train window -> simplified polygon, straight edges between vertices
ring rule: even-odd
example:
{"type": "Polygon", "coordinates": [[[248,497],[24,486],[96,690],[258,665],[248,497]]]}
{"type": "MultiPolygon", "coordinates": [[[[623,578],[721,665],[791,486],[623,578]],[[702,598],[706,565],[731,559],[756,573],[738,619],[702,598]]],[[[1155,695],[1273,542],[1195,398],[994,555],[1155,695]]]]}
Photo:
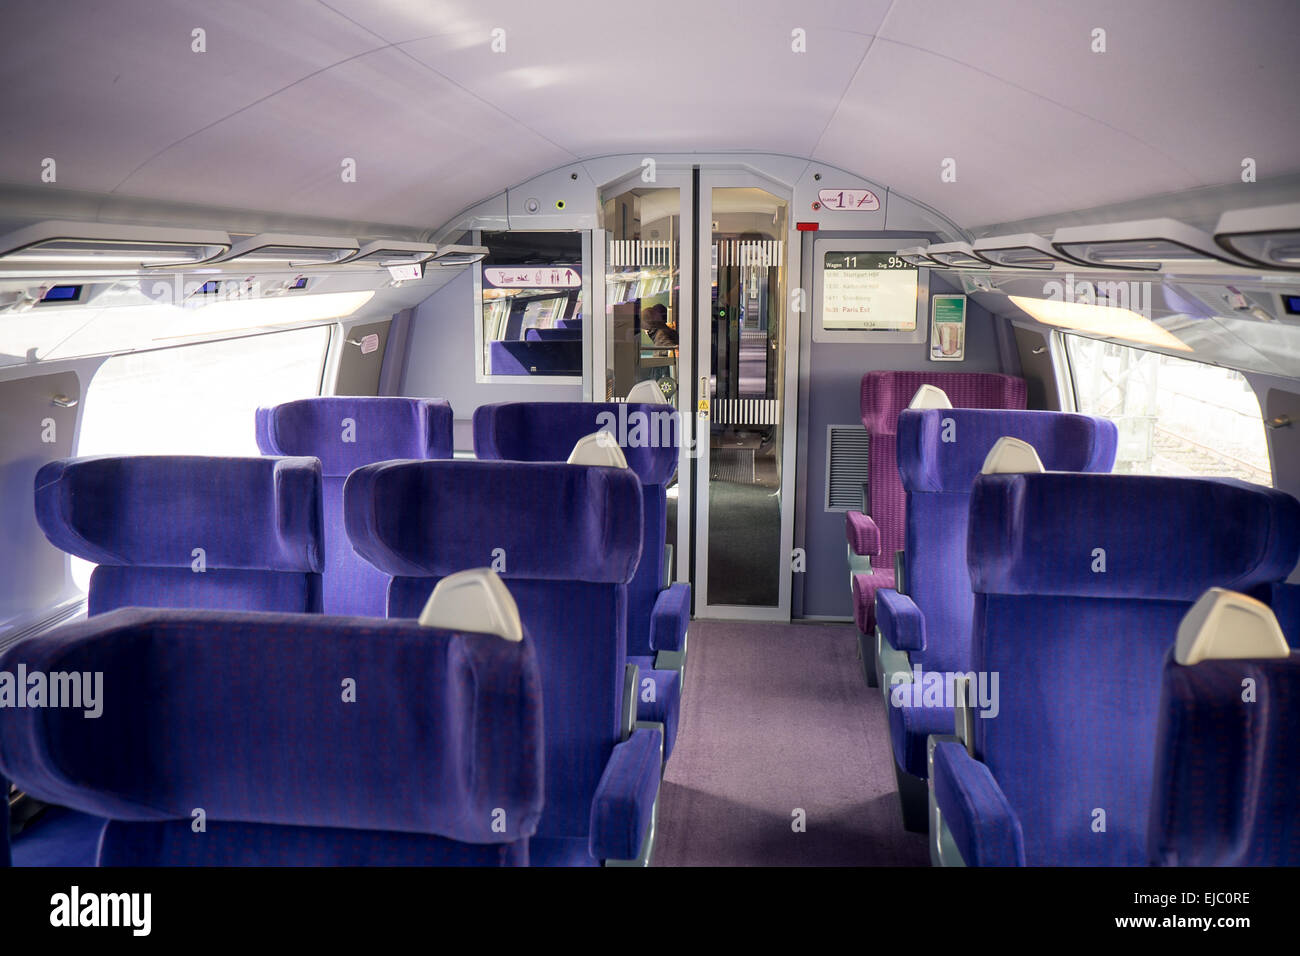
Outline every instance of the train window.
{"type": "MultiPolygon", "coordinates": [[[[104,361],[87,389],[77,451],[79,456],[117,454],[258,455],[254,424],[256,407],[320,394],[331,330],[328,325],[116,356],[104,361]]],[[[92,564],[72,558],[73,579],[84,591],[92,564]]]]}
{"type": "Polygon", "coordinates": [[[1063,335],[1079,412],[1111,418],[1119,427],[1119,444],[1114,471],[1125,473],[1232,477],[1271,487],[1273,481],[1267,441],[1257,396],[1243,375],[1235,370],[1069,334],[1063,335]]]}
{"type": "Polygon", "coordinates": [[[521,376],[575,379],[583,374],[583,303],[586,280],[582,233],[573,232],[511,232],[483,233],[481,244],[489,250],[480,267],[479,380],[497,376],[521,376]]]}

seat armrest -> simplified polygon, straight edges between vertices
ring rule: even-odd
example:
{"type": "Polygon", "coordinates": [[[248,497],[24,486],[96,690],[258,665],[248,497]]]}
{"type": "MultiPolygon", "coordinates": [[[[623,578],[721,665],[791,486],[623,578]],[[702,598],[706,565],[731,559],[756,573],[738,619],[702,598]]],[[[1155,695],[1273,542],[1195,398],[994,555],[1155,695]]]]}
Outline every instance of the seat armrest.
{"type": "Polygon", "coordinates": [[[881,548],[880,531],[872,518],[860,511],[848,511],[846,515],[846,535],[848,542],[854,553],[860,556],[876,556],[880,554],[881,548]]]}
{"type": "Polygon", "coordinates": [[[924,652],[927,645],[924,615],[911,598],[892,589],[881,589],[876,592],[876,616],[877,626],[883,638],[896,650],[907,652],[924,652]]]}
{"type": "MultiPolygon", "coordinates": [[[[933,802],[938,811],[937,818],[967,866],[1025,866],[1022,829],[1019,820],[987,766],[970,755],[962,744],[953,740],[936,740],[930,755],[930,774],[933,802]]],[[[931,839],[937,839],[939,834],[931,834],[931,839]]]]}
{"type": "Polygon", "coordinates": [[[651,648],[658,652],[669,652],[684,653],[690,616],[690,585],[685,583],[674,583],[658,594],[651,615],[649,641],[651,648]]]}
{"type": "Polygon", "coordinates": [[[653,826],[661,776],[663,745],[662,729],[655,727],[637,727],[627,740],[615,746],[597,787],[591,808],[589,847],[591,855],[600,860],[631,860],[649,856],[647,841],[653,838],[653,826]]]}

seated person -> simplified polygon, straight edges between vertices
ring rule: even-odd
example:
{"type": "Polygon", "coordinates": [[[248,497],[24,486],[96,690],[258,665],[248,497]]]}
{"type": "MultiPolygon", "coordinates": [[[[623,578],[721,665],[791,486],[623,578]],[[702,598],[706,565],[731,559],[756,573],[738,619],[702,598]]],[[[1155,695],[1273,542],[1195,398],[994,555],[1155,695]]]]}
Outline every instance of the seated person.
{"type": "Polygon", "coordinates": [[[678,344],[678,332],[667,324],[667,307],[662,304],[655,304],[644,310],[641,317],[643,331],[649,336],[653,345],[657,348],[676,348],[678,344]]]}

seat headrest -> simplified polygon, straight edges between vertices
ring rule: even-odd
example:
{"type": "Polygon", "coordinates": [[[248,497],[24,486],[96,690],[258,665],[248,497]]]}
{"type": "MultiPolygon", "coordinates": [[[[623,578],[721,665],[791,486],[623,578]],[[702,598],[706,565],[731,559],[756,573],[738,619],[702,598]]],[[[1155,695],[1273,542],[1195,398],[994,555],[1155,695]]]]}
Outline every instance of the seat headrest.
{"type": "Polygon", "coordinates": [[[385,462],[360,468],[349,477],[344,488],[345,525],[353,548],[378,569],[393,576],[440,577],[487,563],[505,578],[620,583],[630,582],[641,556],[643,499],[640,482],[630,470],[551,463],[454,461],[385,462]]]}
{"type": "Polygon", "coordinates": [[[258,448],[265,454],[319,457],[325,477],[344,477],[360,465],[398,459],[449,458],[453,455],[453,411],[446,400],[397,397],[320,397],[293,401],[268,408],[259,408],[255,414],[258,448]]]}
{"type": "Polygon", "coordinates": [[[320,572],[323,566],[322,517],[322,479],[319,461],[313,458],[259,458],[168,456],[107,456],[51,461],[38,471],[35,481],[36,518],[45,535],[56,547],[85,560],[109,566],[191,567],[201,547],[206,568],[306,572],[320,572]]]}
{"type": "Polygon", "coordinates": [[[450,575],[437,583],[418,620],[421,626],[454,631],[492,634],[516,643],[523,639],[523,627],[516,603],[501,578],[489,568],[478,568],[450,575]]]}
{"type": "Polygon", "coordinates": [[[862,376],[860,392],[860,408],[862,423],[872,435],[894,435],[899,415],[908,405],[922,385],[933,385],[943,391],[954,408],[1006,408],[1021,409],[1025,408],[1027,391],[1025,381],[1017,377],[988,373],[875,371],[862,376]]]}
{"type": "Polygon", "coordinates": [[[580,438],[602,430],[613,434],[623,451],[629,467],[646,486],[666,485],[676,471],[681,428],[675,408],[664,404],[632,403],[537,402],[533,403],[508,403],[480,406],[473,416],[475,452],[480,459],[538,462],[565,462],[580,438]]]}
{"type": "Polygon", "coordinates": [[[542,701],[540,677],[532,643],[422,627],[413,621],[292,614],[126,608],[80,621],[13,647],[0,657],[0,670],[71,675],[64,688],[89,687],[100,716],[87,718],[84,698],[74,706],[10,709],[0,723],[0,770],[30,793],[52,803],[119,820],[190,819],[193,808],[202,807],[208,819],[282,825],[430,833],[473,843],[509,842],[535,833],[543,802],[542,701]]]}
{"type": "MultiPolygon", "coordinates": [[[[1029,445],[1042,470],[1077,472],[1108,472],[1113,465],[1117,444],[1117,427],[1106,419],[1069,413],[1042,411],[976,409],[950,409],[946,410],[905,410],[899,415],[897,459],[903,487],[912,492],[969,493],[976,476],[984,469],[993,451],[1004,437],[1029,445]]],[[[1031,457],[1022,454],[1002,466],[1018,472],[1034,463],[1031,457]]],[[[1022,448],[1011,441],[1002,447],[1022,448]]]]}
{"type": "Polygon", "coordinates": [[[627,402],[635,404],[659,404],[666,405],[671,404],[656,381],[644,380],[635,384],[629,391],[626,397],[627,402]]]}
{"type": "Polygon", "coordinates": [[[1023,440],[1009,436],[1002,436],[996,442],[986,457],[980,470],[980,474],[1041,473],[1045,471],[1043,464],[1033,446],[1023,440]]]}
{"type": "Polygon", "coordinates": [[[577,465],[628,468],[627,460],[613,435],[605,430],[584,437],[578,440],[568,458],[566,463],[577,465]]]}
{"type": "Polygon", "coordinates": [[[1245,590],[1288,577],[1300,555],[1300,502],[1283,492],[1231,479],[1047,472],[1042,474],[980,475],[973,484],[967,553],[975,593],[1057,595],[1194,602],[1211,586],[1245,590]]]}
{"type": "Polygon", "coordinates": [[[953,407],[951,402],[941,388],[928,384],[924,384],[917,391],[908,405],[908,409],[949,409],[953,407]]]}
{"type": "Polygon", "coordinates": [[[1290,647],[1272,610],[1262,602],[1237,592],[1216,587],[1207,590],[1182,619],[1177,632],[1175,659],[1179,664],[1192,665],[1204,660],[1285,658],[1290,656],[1290,647]]]}

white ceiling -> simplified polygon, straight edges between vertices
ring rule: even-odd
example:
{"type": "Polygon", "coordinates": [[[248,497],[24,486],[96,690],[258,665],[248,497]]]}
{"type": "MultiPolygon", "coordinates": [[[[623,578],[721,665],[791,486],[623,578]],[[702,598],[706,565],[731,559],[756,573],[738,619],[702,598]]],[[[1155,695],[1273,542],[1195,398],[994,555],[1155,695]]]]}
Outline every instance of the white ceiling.
{"type": "Polygon", "coordinates": [[[6,3],[0,17],[6,55],[0,58],[0,182],[39,187],[42,159],[56,158],[59,189],[433,228],[474,202],[558,165],[605,154],[740,150],[783,153],[839,166],[924,201],[967,229],[1238,180],[1243,156],[1256,159],[1260,180],[1300,171],[1300,113],[1295,102],[1300,23],[1298,0],[1035,0],[784,0],[505,0],[116,0],[6,3]],[[1107,30],[1107,53],[1089,50],[1094,27],[1107,30]],[[342,158],[357,160],[357,183],[341,181],[342,158]],[[193,28],[206,29],[207,53],[191,52],[193,28]],[[794,28],[807,31],[807,53],[790,51],[794,28]],[[956,159],[957,182],[941,182],[940,163],[956,159]],[[506,52],[491,52],[491,30],[506,30],[506,52]]]}

